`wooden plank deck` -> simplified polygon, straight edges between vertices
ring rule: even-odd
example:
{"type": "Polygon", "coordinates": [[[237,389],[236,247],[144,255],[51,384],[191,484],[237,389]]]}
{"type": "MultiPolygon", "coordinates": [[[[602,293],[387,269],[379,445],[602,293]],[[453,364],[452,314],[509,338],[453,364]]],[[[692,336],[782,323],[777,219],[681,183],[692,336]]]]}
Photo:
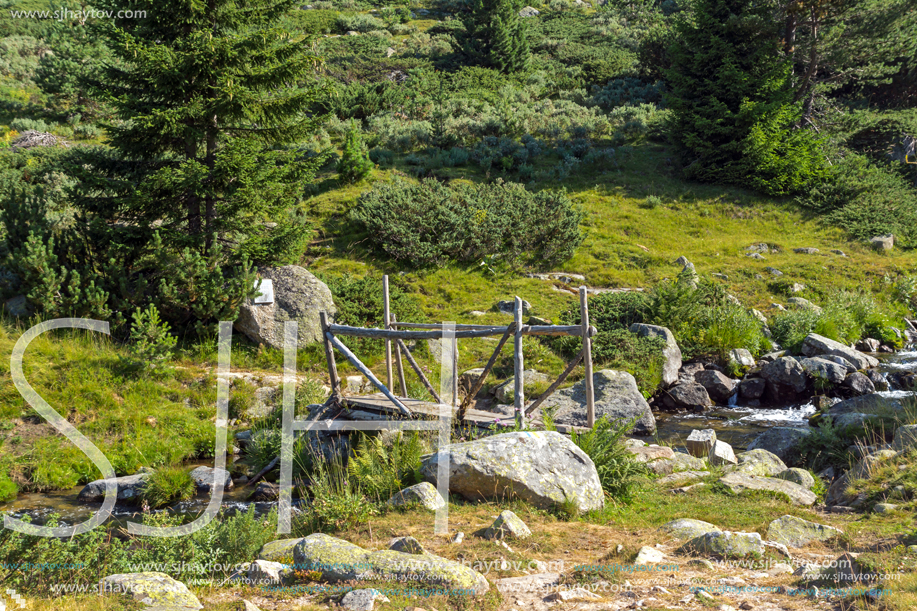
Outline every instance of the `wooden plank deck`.
{"type": "MultiPolygon", "coordinates": [[[[349,415],[356,420],[377,420],[386,419],[379,416],[401,416],[397,409],[387,397],[379,392],[371,395],[353,396],[347,396],[343,398],[343,405],[348,408],[349,415]]],[[[513,418],[509,416],[503,416],[482,410],[468,409],[463,422],[479,427],[487,429],[491,427],[497,418],[509,424],[513,424],[513,418]]],[[[435,418],[439,417],[439,404],[410,398],[399,397],[400,401],[415,415],[435,418]]],[[[567,425],[557,424],[556,428],[558,432],[568,434],[573,430],[583,432],[589,430],[584,427],[575,427],[567,425]]],[[[531,418],[527,421],[536,428],[544,425],[539,418],[531,418]]],[[[453,408],[453,417],[457,410],[453,408]]]]}

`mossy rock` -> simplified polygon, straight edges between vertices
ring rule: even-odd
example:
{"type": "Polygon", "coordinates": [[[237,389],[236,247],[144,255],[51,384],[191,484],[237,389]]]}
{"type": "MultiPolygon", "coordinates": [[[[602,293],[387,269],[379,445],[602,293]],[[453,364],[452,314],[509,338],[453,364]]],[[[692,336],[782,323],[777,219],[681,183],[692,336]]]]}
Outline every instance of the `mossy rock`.
{"type": "Polygon", "coordinates": [[[763,541],[759,533],[753,533],[722,531],[717,531],[704,534],[689,541],[678,550],[683,553],[693,553],[701,555],[708,555],[723,559],[734,558],[757,557],[763,555],[764,551],[763,541]]]}
{"type": "Polygon", "coordinates": [[[297,544],[303,540],[302,538],[296,538],[294,539],[283,539],[270,542],[264,545],[259,554],[259,559],[291,565],[294,563],[294,556],[293,551],[297,544]]]}
{"type": "Polygon", "coordinates": [[[122,594],[128,596],[150,608],[172,611],[197,611],[204,607],[184,584],[175,580],[164,573],[150,572],[110,575],[102,580],[102,586],[105,592],[122,594]]]}
{"type": "Polygon", "coordinates": [[[787,470],[786,464],[777,456],[771,452],[763,449],[756,449],[740,453],[736,456],[738,464],[726,469],[727,474],[732,472],[765,477],[772,477],[787,470]]]}
{"type": "Polygon", "coordinates": [[[676,538],[685,540],[690,539],[694,539],[711,532],[721,532],[721,529],[712,524],[699,520],[687,518],[683,518],[666,523],[659,529],[665,532],[676,538]]]}
{"type": "Polygon", "coordinates": [[[769,540],[791,547],[801,547],[813,541],[826,541],[841,535],[841,531],[833,527],[812,522],[790,515],[785,515],[770,523],[767,534],[769,540]]]}

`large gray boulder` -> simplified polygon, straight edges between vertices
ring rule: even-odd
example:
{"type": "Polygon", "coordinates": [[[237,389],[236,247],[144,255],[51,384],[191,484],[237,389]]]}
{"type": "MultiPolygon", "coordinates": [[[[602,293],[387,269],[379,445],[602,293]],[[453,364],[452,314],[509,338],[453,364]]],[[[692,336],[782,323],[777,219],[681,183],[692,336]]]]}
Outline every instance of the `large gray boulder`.
{"type": "Polygon", "coordinates": [[[477,596],[486,593],[490,585],[483,575],[460,563],[426,553],[418,555],[392,550],[369,551],[347,541],[323,534],[312,534],[300,541],[294,549],[294,568],[298,571],[312,571],[321,573],[321,580],[332,582],[362,580],[384,581],[397,583],[412,582],[438,587],[470,590],[477,596]]]}
{"type": "Polygon", "coordinates": [[[786,470],[788,468],[779,457],[769,451],[762,449],[755,449],[740,453],[736,456],[737,464],[733,467],[728,467],[727,471],[767,477],[772,477],[786,470]]]}
{"type": "Polygon", "coordinates": [[[838,342],[817,334],[812,333],[807,336],[802,344],[801,353],[806,356],[830,355],[839,356],[851,362],[859,369],[863,369],[879,366],[879,361],[875,358],[865,354],[838,342]]]}
{"type": "MultiPolygon", "coordinates": [[[[593,373],[593,383],[596,420],[604,416],[609,420],[636,420],[631,432],[639,434],[653,434],[656,429],[655,419],[649,405],[640,392],[633,376],[626,372],[606,369],[593,373]]],[[[585,381],[583,380],[570,387],[556,392],[542,403],[543,409],[554,409],[554,422],[568,425],[587,426],[587,413],[585,387],[585,381]]]]}
{"type": "Polygon", "coordinates": [[[591,459],[568,438],[557,432],[538,431],[507,433],[449,446],[422,459],[422,475],[428,481],[435,482],[440,462],[445,461],[449,472],[449,490],[470,500],[520,498],[538,507],[547,508],[558,506],[567,501],[573,501],[582,512],[600,509],[604,506],[604,495],[595,466],[591,459]]]}
{"type": "Polygon", "coordinates": [[[807,373],[814,378],[819,379],[835,384],[842,384],[847,374],[847,367],[821,358],[803,358],[800,363],[807,373]]]}
{"type": "Polygon", "coordinates": [[[151,610],[184,611],[196,611],[203,608],[202,604],[186,586],[163,573],[155,572],[143,572],[139,573],[117,574],[103,578],[99,587],[105,592],[112,592],[127,596],[151,610]]]}
{"type": "MultiPolygon", "coordinates": [[[[117,500],[128,502],[139,502],[142,493],[151,474],[145,472],[112,479],[117,486],[117,500]]],[[[105,496],[106,484],[108,480],[100,479],[89,483],[85,485],[78,495],[78,501],[83,502],[102,502],[105,496]]]]}
{"type": "Polygon", "coordinates": [[[759,533],[753,533],[722,531],[716,530],[699,536],[687,542],[678,550],[682,553],[691,553],[703,555],[708,555],[723,559],[732,558],[741,558],[749,556],[760,557],[764,552],[764,543],[759,533]]]}
{"type": "Polygon", "coordinates": [[[769,451],[788,464],[793,464],[798,457],[798,447],[812,432],[810,428],[792,427],[773,427],[758,435],[746,449],[751,450],[761,449],[769,451]]]}
{"type": "Polygon", "coordinates": [[[787,387],[797,393],[801,393],[806,389],[807,383],[806,371],[800,362],[791,357],[781,357],[765,365],[761,370],[760,375],[772,385],[783,386],[787,387]]]}
{"type": "Polygon", "coordinates": [[[223,490],[231,490],[235,487],[230,474],[226,469],[216,469],[206,466],[200,466],[191,471],[190,475],[199,491],[210,493],[218,483],[222,483],[223,490]]]}
{"type": "Polygon", "coordinates": [[[877,393],[850,398],[830,406],[828,414],[836,423],[841,416],[849,414],[862,414],[879,417],[893,417],[899,414],[903,414],[905,409],[905,399],[899,397],[887,396],[877,393]]]}
{"type": "Polygon", "coordinates": [[[812,506],[818,498],[814,493],[795,483],[771,477],[765,477],[740,473],[729,473],[718,480],[734,493],[738,494],[746,490],[761,490],[784,494],[796,505],[812,506]]]}
{"type": "Polygon", "coordinates": [[[701,385],[695,382],[684,382],[662,392],[662,403],[667,407],[671,409],[686,409],[701,412],[714,405],[706,389],[701,385]]]}
{"type": "Polygon", "coordinates": [[[662,382],[665,387],[671,386],[678,381],[678,372],[682,365],[682,354],[673,333],[668,328],[654,325],[635,323],[629,327],[630,332],[634,333],[641,337],[661,337],[666,341],[666,345],[663,349],[663,355],[664,359],[663,369],[662,382]]]}
{"type": "Polygon", "coordinates": [[[767,539],[796,549],[814,541],[826,541],[838,537],[843,532],[833,527],[816,523],[789,515],[785,515],[769,523],[767,534],[767,539]]]}
{"type": "Polygon", "coordinates": [[[695,374],[695,380],[706,389],[710,398],[717,403],[723,405],[728,404],[730,398],[734,396],[738,389],[738,381],[731,379],[721,372],[714,370],[705,370],[695,374]]]}
{"type": "Polygon", "coordinates": [[[234,324],[235,328],[254,342],[282,349],[284,345],[284,322],[295,320],[298,324],[298,339],[300,347],[322,340],[319,312],[325,311],[331,318],[336,312],[331,293],[327,286],[304,268],[297,266],[286,266],[273,268],[263,268],[259,271],[263,279],[273,281],[273,301],[269,303],[259,303],[249,300],[241,306],[238,318],[234,324]]]}

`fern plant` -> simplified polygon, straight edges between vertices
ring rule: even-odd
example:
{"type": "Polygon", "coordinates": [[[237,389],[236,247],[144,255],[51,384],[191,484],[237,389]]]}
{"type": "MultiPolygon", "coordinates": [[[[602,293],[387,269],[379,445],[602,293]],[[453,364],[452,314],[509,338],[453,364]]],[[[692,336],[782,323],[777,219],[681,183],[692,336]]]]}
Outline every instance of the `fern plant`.
{"type": "Polygon", "coordinates": [[[359,484],[362,491],[369,497],[377,501],[384,501],[405,487],[418,483],[421,479],[420,473],[421,459],[424,449],[420,436],[415,433],[409,436],[394,437],[390,442],[382,436],[369,437],[364,435],[360,440],[358,450],[350,460],[348,465],[349,473],[359,484]]]}

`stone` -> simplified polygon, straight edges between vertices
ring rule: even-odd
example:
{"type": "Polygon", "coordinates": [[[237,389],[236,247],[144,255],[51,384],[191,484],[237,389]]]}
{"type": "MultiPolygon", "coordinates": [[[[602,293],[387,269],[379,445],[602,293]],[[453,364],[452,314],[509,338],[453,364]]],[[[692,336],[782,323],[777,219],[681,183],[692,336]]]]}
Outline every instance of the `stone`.
{"type": "Polygon", "coordinates": [[[767,477],[771,477],[786,470],[787,467],[779,457],[769,451],[762,449],[753,449],[741,453],[736,456],[737,464],[733,467],[728,468],[728,471],[767,477]]]}
{"type": "Polygon", "coordinates": [[[527,431],[500,434],[468,442],[451,445],[434,454],[424,457],[422,463],[422,475],[428,481],[435,481],[440,460],[448,461],[450,490],[470,500],[519,498],[541,508],[550,508],[572,501],[582,513],[604,508],[604,495],[595,466],[590,458],[568,438],[559,433],[551,431],[527,431]]]}
{"type": "Polygon", "coordinates": [[[560,573],[540,572],[533,574],[517,577],[498,579],[495,583],[497,590],[506,596],[510,594],[546,592],[555,590],[560,584],[560,573]]]}
{"type": "Polygon", "coordinates": [[[488,539],[502,539],[507,538],[522,539],[530,537],[532,533],[525,523],[514,513],[504,509],[492,525],[485,530],[484,537],[488,539]]]}
{"type": "Polygon", "coordinates": [[[768,319],[763,313],[756,309],[751,309],[750,312],[755,319],[759,321],[763,325],[768,325],[768,319]]]}
{"type": "Polygon", "coordinates": [[[194,611],[203,609],[203,605],[186,586],[163,573],[155,572],[142,572],[140,573],[116,574],[103,578],[100,587],[102,592],[119,594],[130,597],[135,601],[144,605],[148,608],[172,611],[194,611]]]}
{"type": "Polygon", "coordinates": [[[787,299],[787,303],[793,306],[798,309],[811,310],[817,312],[821,312],[822,308],[819,306],[804,298],[800,297],[791,297],[787,299]]]}
{"type": "Polygon", "coordinates": [[[353,590],[346,593],[341,600],[341,606],[350,611],[373,611],[375,602],[388,603],[389,599],[376,589],[359,589],[353,590]]]}
{"type": "Polygon", "coordinates": [[[772,362],[768,363],[762,368],[760,373],[763,378],[769,382],[789,387],[794,391],[798,393],[802,392],[806,389],[807,381],[805,370],[801,364],[795,359],[791,357],[780,357],[772,362]]]}
{"type": "Polygon", "coordinates": [[[704,459],[695,457],[679,452],[674,452],[673,458],[664,458],[655,460],[647,463],[647,468],[654,473],[658,475],[667,475],[688,470],[706,470],[706,464],[704,459]]]}
{"type": "Polygon", "coordinates": [[[758,435],[748,446],[748,451],[760,449],[766,450],[776,456],[785,463],[791,463],[798,459],[798,448],[801,442],[811,434],[811,429],[799,427],[772,427],[758,435]]]}
{"type": "Polygon", "coordinates": [[[659,529],[677,539],[687,540],[696,538],[711,532],[721,532],[721,529],[714,525],[704,521],[687,518],[682,518],[666,523],[659,529]]]}
{"type": "Polygon", "coordinates": [[[875,387],[876,391],[889,391],[889,386],[888,382],[884,376],[879,371],[873,370],[869,370],[865,373],[875,387]]]}
{"type": "Polygon", "coordinates": [[[274,401],[278,389],[275,387],[263,387],[255,390],[253,403],[243,412],[248,419],[255,419],[264,418],[270,415],[275,408],[274,401]]]}
{"type": "Polygon", "coordinates": [[[637,462],[646,463],[650,463],[662,459],[673,459],[675,454],[671,447],[654,445],[648,446],[633,446],[626,448],[634,457],[637,462]]]}
{"type": "Polygon", "coordinates": [[[805,358],[798,361],[811,377],[827,381],[833,384],[840,384],[844,382],[847,374],[847,367],[821,358],[805,358]]]}
{"type": "Polygon", "coordinates": [[[753,259],[758,260],[765,260],[765,257],[759,253],[747,253],[746,256],[753,259]]]}
{"type": "Polygon", "coordinates": [[[711,466],[718,466],[723,465],[736,464],[737,460],[733,450],[729,444],[719,440],[715,440],[710,450],[708,457],[708,461],[711,466]]]}
{"type": "Polygon", "coordinates": [[[678,381],[678,374],[679,370],[682,366],[682,354],[674,335],[668,328],[654,325],[643,324],[635,323],[629,327],[629,331],[641,337],[660,337],[665,340],[666,344],[663,350],[664,364],[663,362],[662,382],[665,387],[671,386],[678,381]]]}
{"type": "Polygon", "coordinates": [[[815,356],[825,354],[839,356],[849,361],[859,369],[865,369],[879,366],[879,361],[875,358],[848,347],[838,342],[817,334],[812,333],[807,336],[803,342],[801,349],[802,354],[806,356],[815,356]]]}
{"type": "Polygon", "coordinates": [[[874,353],[878,352],[880,347],[880,343],[878,340],[871,338],[865,338],[857,342],[855,346],[856,349],[862,352],[869,353],[874,353]]]}
{"type": "Polygon", "coordinates": [[[671,409],[688,409],[694,411],[704,411],[705,409],[714,405],[705,388],[694,381],[693,383],[680,383],[673,387],[662,393],[662,401],[665,406],[671,409]]]}
{"type": "Polygon", "coordinates": [[[426,553],[421,543],[414,537],[407,536],[405,537],[398,537],[390,541],[388,549],[394,551],[415,555],[422,555],[426,553]]]}
{"type": "Polygon", "coordinates": [[[717,530],[703,534],[690,540],[678,550],[683,553],[693,553],[707,555],[722,559],[737,558],[763,555],[764,551],[763,541],[759,533],[753,533],[722,531],[717,530]]]}
{"type": "Polygon", "coordinates": [[[230,474],[226,469],[215,469],[211,467],[201,466],[191,470],[190,475],[198,490],[202,492],[211,493],[217,483],[222,483],[223,490],[231,490],[235,487],[230,474]]]}
{"type": "Polygon", "coordinates": [[[78,501],[83,503],[92,502],[104,502],[107,481],[113,481],[117,488],[117,500],[139,503],[141,495],[151,474],[145,472],[127,476],[119,477],[112,480],[96,480],[85,485],[78,495],[78,501]]]}
{"type": "MultiPolygon", "coordinates": [[[[495,310],[504,314],[514,315],[515,304],[515,300],[504,300],[497,302],[494,307],[495,310]]],[[[523,315],[527,316],[531,314],[532,305],[527,301],[523,299],[521,303],[522,305],[523,315]]]]}
{"type": "Polygon", "coordinates": [[[589,601],[602,599],[599,595],[589,590],[582,587],[576,587],[569,589],[561,589],[545,598],[551,601],[560,602],[589,601]]]}
{"type": "Polygon", "coordinates": [[[527,6],[518,11],[519,16],[524,18],[526,17],[530,17],[539,15],[541,13],[537,9],[527,6]]]}
{"type": "Polygon", "coordinates": [[[709,473],[705,471],[691,471],[682,471],[669,474],[656,480],[656,483],[662,486],[666,486],[678,483],[682,483],[688,481],[692,481],[709,475],[709,473]]]}
{"type": "Polygon", "coordinates": [[[817,254],[820,252],[818,248],[806,247],[796,248],[795,247],[794,252],[798,254],[817,254]]]}
{"type": "Polygon", "coordinates": [[[707,458],[711,451],[716,440],[716,432],[712,429],[698,430],[694,429],[689,435],[685,442],[686,448],[689,454],[695,457],[702,458],[707,458]]]}
{"type": "Polygon", "coordinates": [[[813,522],[789,515],[785,515],[769,523],[767,534],[768,540],[780,543],[792,548],[802,547],[814,541],[828,541],[842,535],[842,531],[833,527],[813,522]]]}
{"type": "Polygon", "coordinates": [[[876,250],[880,252],[886,252],[892,250],[894,246],[894,234],[886,234],[881,236],[877,236],[870,239],[870,245],[876,250]]]}
{"type": "Polygon", "coordinates": [[[891,417],[904,412],[905,408],[905,400],[899,397],[890,397],[875,393],[851,398],[831,405],[828,414],[833,417],[843,414],[854,413],[891,417]]]}
{"type": "Polygon", "coordinates": [[[843,386],[849,389],[854,395],[859,396],[871,394],[877,391],[873,383],[868,376],[862,373],[856,371],[846,376],[843,386]]]}
{"type": "Polygon", "coordinates": [[[816,358],[832,362],[845,367],[847,371],[847,374],[853,373],[857,371],[856,366],[848,360],[842,357],[834,355],[818,355],[816,358]]]}
{"type": "MultiPolygon", "coordinates": [[[[631,432],[639,434],[653,434],[656,429],[656,422],[649,405],[641,393],[633,376],[628,372],[604,369],[593,374],[593,382],[596,420],[604,416],[610,421],[621,420],[628,421],[636,419],[631,432]]],[[[554,421],[559,424],[582,426],[587,425],[585,380],[581,380],[569,388],[560,390],[554,393],[542,404],[544,409],[554,409],[554,421]]]]}
{"type": "MultiPolygon", "coordinates": [[[[426,343],[431,357],[436,363],[442,363],[442,353],[443,355],[442,342],[440,339],[428,339],[426,343]]],[[[456,351],[457,355],[460,355],[460,349],[456,346],[456,351]]]]}
{"type": "Polygon", "coordinates": [[[716,370],[706,370],[695,374],[695,380],[704,387],[711,399],[717,403],[726,405],[729,401],[737,392],[737,381],[716,370]]]}
{"type": "Polygon", "coordinates": [[[632,564],[637,565],[644,565],[657,564],[662,563],[665,557],[662,552],[652,547],[644,546],[639,549],[637,556],[632,564]]]}
{"type": "Polygon", "coordinates": [[[734,349],[730,351],[728,359],[729,363],[733,364],[741,368],[753,368],[756,364],[755,360],[751,352],[743,348],[738,349],[734,349]]]}
{"type": "MultiPolygon", "coordinates": [[[[702,567],[707,570],[714,570],[716,567],[711,561],[704,558],[696,558],[688,561],[688,565],[702,567]]],[[[689,597],[690,600],[694,597],[689,597]]]]}
{"type": "Polygon", "coordinates": [[[892,512],[898,509],[898,505],[890,503],[878,503],[872,508],[875,513],[883,514],[892,512]]]}
{"type": "Polygon", "coordinates": [[[250,563],[247,572],[247,585],[260,586],[280,585],[287,582],[293,578],[293,572],[292,568],[282,563],[260,559],[250,563]]]}
{"type": "Polygon", "coordinates": [[[385,54],[387,58],[389,58],[395,55],[396,53],[395,49],[391,47],[389,47],[385,50],[385,54]]]}
{"type": "Polygon", "coordinates": [[[428,482],[422,482],[413,486],[404,489],[392,496],[387,502],[388,505],[393,507],[402,506],[419,505],[431,511],[435,511],[443,508],[447,505],[435,486],[428,482]]]}
{"type": "Polygon", "coordinates": [[[244,611],[261,611],[261,609],[254,604],[247,600],[243,599],[244,611]]]}
{"type": "Polygon", "coordinates": [[[775,268],[768,266],[769,267],[765,267],[765,271],[769,272],[772,276],[778,277],[783,275],[783,272],[780,271],[775,268]]]}
{"type": "Polygon", "coordinates": [[[758,400],[763,396],[766,388],[767,381],[762,378],[748,378],[739,382],[738,388],[740,397],[751,400],[758,400]]]}
{"type": "Polygon", "coordinates": [[[293,552],[296,545],[303,540],[300,538],[294,538],[292,539],[282,539],[273,541],[268,543],[263,546],[259,553],[259,559],[267,560],[282,563],[288,565],[294,565],[293,552]]]}
{"type": "MultiPolygon", "coordinates": [[[[494,396],[501,404],[510,404],[514,403],[515,381],[513,376],[499,385],[494,390],[494,396]]],[[[530,369],[523,372],[524,390],[529,391],[536,384],[547,384],[553,380],[547,374],[530,369]]],[[[526,392],[526,396],[530,393],[526,392]]]]}
{"type": "Polygon", "coordinates": [[[814,476],[808,471],[804,469],[793,467],[795,468],[789,468],[773,476],[775,477],[798,484],[808,490],[812,490],[815,484],[814,476]]]}
{"type": "Polygon", "coordinates": [[[751,475],[740,473],[728,473],[718,481],[737,494],[747,490],[761,490],[785,494],[794,504],[808,506],[813,505],[817,499],[816,495],[810,491],[797,484],[776,478],[751,475]]]}
{"type": "Polygon", "coordinates": [[[249,499],[255,502],[273,502],[278,500],[280,491],[280,488],[278,484],[269,482],[260,481],[249,499]]]}
{"type": "Polygon", "coordinates": [[[352,395],[358,395],[363,393],[367,386],[368,380],[361,375],[349,375],[344,378],[344,393],[352,395]]]}
{"type": "Polygon", "coordinates": [[[410,581],[438,587],[470,590],[477,596],[489,591],[489,583],[483,575],[462,564],[429,554],[422,556],[389,550],[369,551],[347,541],[319,533],[301,539],[294,549],[294,560],[297,571],[318,572],[322,581],[334,582],[360,580],[386,581],[399,583],[410,581]]]}
{"type": "Polygon", "coordinates": [[[323,340],[319,315],[322,310],[332,319],[336,311],[331,293],[327,286],[304,268],[293,265],[273,268],[260,268],[261,278],[273,280],[274,302],[267,304],[257,304],[250,300],[241,305],[234,327],[255,343],[264,344],[282,350],[284,346],[284,322],[295,320],[298,324],[298,344],[300,348],[323,340]]]}
{"type": "Polygon", "coordinates": [[[893,442],[892,441],[891,449],[897,452],[901,452],[917,445],[917,425],[900,425],[895,431],[893,442]]]}

